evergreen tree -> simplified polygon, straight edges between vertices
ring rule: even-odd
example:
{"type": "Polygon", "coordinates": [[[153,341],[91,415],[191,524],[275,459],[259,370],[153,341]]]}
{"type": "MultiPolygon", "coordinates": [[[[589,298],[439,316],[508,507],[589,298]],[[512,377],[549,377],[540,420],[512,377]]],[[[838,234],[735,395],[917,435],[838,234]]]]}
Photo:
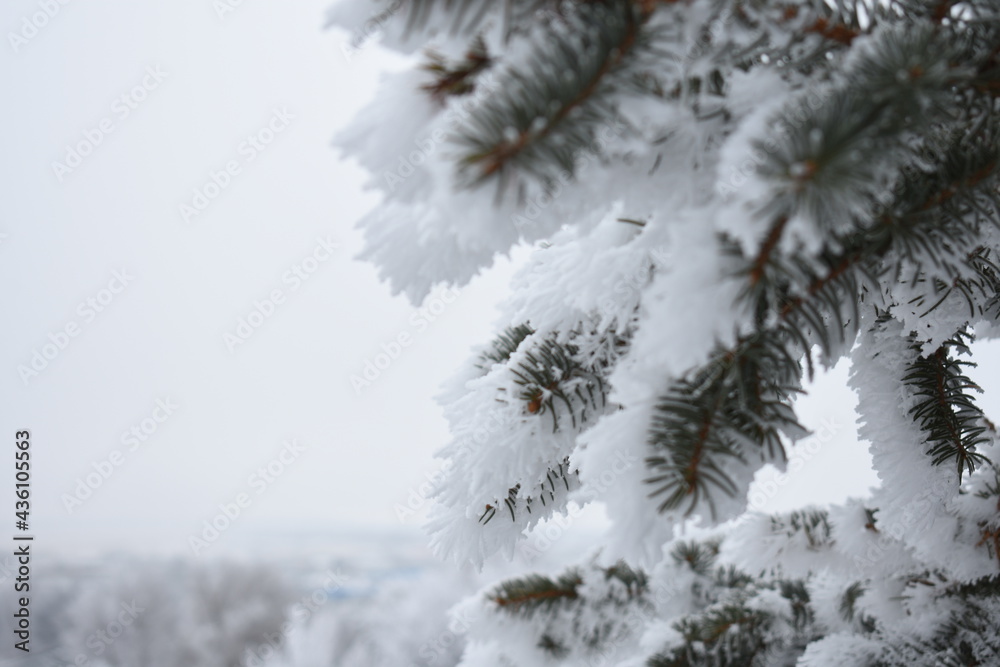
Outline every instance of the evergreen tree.
{"type": "Polygon", "coordinates": [[[499,584],[466,603],[477,611],[462,665],[992,665],[1000,665],[1000,452],[996,430],[977,406],[970,343],[995,335],[1000,308],[1000,106],[1000,5],[993,0],[379,0],[335,7],[333,20],[358,31],[375,15],[383,45],[414,57],[417,65],[393,76],[338,143],[366,168],[385,201],[363,220],[367,257],[396,291],[419,303],[438,284],[461,285],[516,244],[536,246],[514,281],[498,337],[475,354],[442,398],[454,439],[440,453],[449,463],[429,526],[434,547],[445,557],[478,564],[498,552],[511,556],[533,526],[576,505],[601,500],[614,524],[601,558],[574,566],[558,578],[533,575],[499,584]],[[882,484],[869,499],[771,517],[746,513],[748,485],[764,463],[783,467],[787,446],[805,433],[793,409],[805,379],[849,356],[862,429],[882,484]],[[675,528],[699,520],[681,541],[675,528]]]}

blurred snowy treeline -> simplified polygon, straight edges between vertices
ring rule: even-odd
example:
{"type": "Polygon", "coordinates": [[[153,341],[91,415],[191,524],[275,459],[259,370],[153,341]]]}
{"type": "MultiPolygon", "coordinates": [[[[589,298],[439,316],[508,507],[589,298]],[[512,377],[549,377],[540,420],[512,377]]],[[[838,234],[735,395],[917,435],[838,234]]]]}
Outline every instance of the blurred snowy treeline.
{"type": "Polygon", "coordinates": [[[433,561],[402,557],[376,563],[362,554],[347,558],[215,559],[173,558],[150,559],[120,556],[88,562],[43,560],[33,565],[31,600],[31,655],[14,657],[12,614],[15,602],[10,571],[0,570],[2,629],[5,640],[0,666],[163,667],[446,667],[457,664],[463,645],[463,627],[448,617],[447,609],[482,586],[479,577],[433,561]]]}

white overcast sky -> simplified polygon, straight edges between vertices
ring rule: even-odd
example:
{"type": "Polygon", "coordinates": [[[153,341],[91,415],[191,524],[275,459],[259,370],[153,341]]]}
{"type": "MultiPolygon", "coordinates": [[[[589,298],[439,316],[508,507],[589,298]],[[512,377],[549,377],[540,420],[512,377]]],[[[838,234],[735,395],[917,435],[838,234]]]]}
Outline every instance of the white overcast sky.
{"type": "MultiPolygon", "coordinates": [[[[428,328],[413,324],[415,309],[378,282],[373,267],[352,259],[361,246],[354,222],[377,201],[361,189],[363,174],[331,149],[331,137],[370,99],[381,72],[403,64],[370,44],[348,62],[340,49],[349,36],[322,28],[329,0],[276,3],[246,0],[221,19],[210,0],[153,3],[94,0],[67,3],[16,51],[10,40],[39,9],[39,0],[7,0],[0,11],[0,79],[6,99],[2,109],[0,203],[0,304],[5,322],[0,332],[0,436],[12,440],[16,429],[31,429],[34,453],[32,530],[50,549],[73,554],[120,548],[184,553],[189,536],[243,491],[253,500],[219,545],[237,535],[276,535],[279,527],[336,535],[347,529],[399,527],[393,507],[436,466],[430,455],[446,438],[445,425],[431,397],[472,345],[489,337],[510,270],[506,263],[464,290],[428,328]],[[230,352],[222,337],[276,288],[286,299],[246,342],[230,352]],[[186,224],[177,208],[234,159],[241,170],[201,214],[186,224]],[[370,387],[356,395],[349,379],[402,332],[413,341],[370,387]],[[282,451],[282,442],[293,437],[307,448],[264,492],[247,478],[282,451]],[[121,464],[71,515],[60,500],[118,449],[121,464]],[[341,245],[298,290],[282,279],[285,272],[312,254],[320,237],[341,245]],[[80,332],[26,385],[17,369],[72,323],[80,332]],[[113,131],[60,182],[52,167],[106,119],[113,131]],[[152,415],[158,398],[179,406],[145,442],[130,452],[120,435],[152,415]],[[267,126],[277,109],[295,116],[251,162],[243,141],[267,126]],[[117,270],[133,277],[92,320],[82,303],[101,296],[117,270]],[[126,117],[119,99],[142,83],[150,67],[165,74],[126,117]]],[[[842,387],[847,373],[842,368],[802,410],[812,426],[828,418],[842,427],[774,501],[779,504],[835,501],[864,491],[875,477],[866,467],[865,447],[853,441],[853,397],[842,387]]],[[[0,515],[7,508],[14,470],[0,463],[0,515]]]]}

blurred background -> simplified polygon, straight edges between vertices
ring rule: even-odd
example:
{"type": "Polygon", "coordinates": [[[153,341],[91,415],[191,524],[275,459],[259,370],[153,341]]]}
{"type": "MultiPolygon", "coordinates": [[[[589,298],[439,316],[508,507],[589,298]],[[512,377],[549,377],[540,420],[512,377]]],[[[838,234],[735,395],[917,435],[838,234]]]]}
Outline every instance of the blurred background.
{"type": "MultiPolygon", "coordinates": [[[[329,0],[277,4],[251,0],[180,0],[169,3],[50,0],[7,0],[0,11],[0,76],[8,101],[2,108],[0,203],[0,351],[0,433],[32,432],[32,653],[13,650],[14,556],[0,556],[0,665],[199,666],[452,665],[462,652],[462,618],[446,615],[452,604],[512,571],[562,568],[604,528],[600,507],[591,507],[536,561],[491,562],[482,574],[438,562],[428,553],[419,526],[447,428],[432,397],[451,372],[498,327],[496,307],[526,248],[456,291],[439,291],[418,307],[390,294],[371,266],[353,259],[361,248],[355,221],[378,200],[363,190],[364,172],[338,157],[331,140],[370,99],[383,73],[414,65],[379,48],[377,31],[352,48],[356,35],[324,26],[329,0]]],[[[768,511],[843,500],[876,484],[864,443],[857,443],[846,367],[822,376],[799,412],[816,434],[797,449],[803,470],[779,484],[762,471],[753,509],[768,511]],[[852,470],[848,487],[833,470],[852,470]]],[[[13,503],[13,467],[0,476],[0,496],[13,503]]]]}

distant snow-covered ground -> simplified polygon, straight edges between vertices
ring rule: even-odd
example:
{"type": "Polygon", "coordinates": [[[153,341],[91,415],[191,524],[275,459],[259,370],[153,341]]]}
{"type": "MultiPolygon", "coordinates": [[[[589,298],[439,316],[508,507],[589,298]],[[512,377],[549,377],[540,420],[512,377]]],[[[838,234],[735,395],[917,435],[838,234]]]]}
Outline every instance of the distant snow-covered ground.
{"type": "MultiPolygon", "coordinates": [[[[573,549],[568,538],[533,563],[492,563],[482,574],[438,561],[428,551],[420,532],[389,531],[338,535],[285,535],[280,540],[264,537],[207,558],[123,555],[55,558],[39,556],[32,572],[31,656],[18,656],[10,645],[3,647],[0,667],[289,667],[445,667],[457,664],[463,649],[466,628],[461,618],[447,613],[455,604],[493,582],[527,566],[552,567],[573,549]]],[[[1,632],[11,638],[14,600],[11,595],[0,596],[1,632]]],[[[12,573],[0,571],[6,588],[12,573]]]]}

